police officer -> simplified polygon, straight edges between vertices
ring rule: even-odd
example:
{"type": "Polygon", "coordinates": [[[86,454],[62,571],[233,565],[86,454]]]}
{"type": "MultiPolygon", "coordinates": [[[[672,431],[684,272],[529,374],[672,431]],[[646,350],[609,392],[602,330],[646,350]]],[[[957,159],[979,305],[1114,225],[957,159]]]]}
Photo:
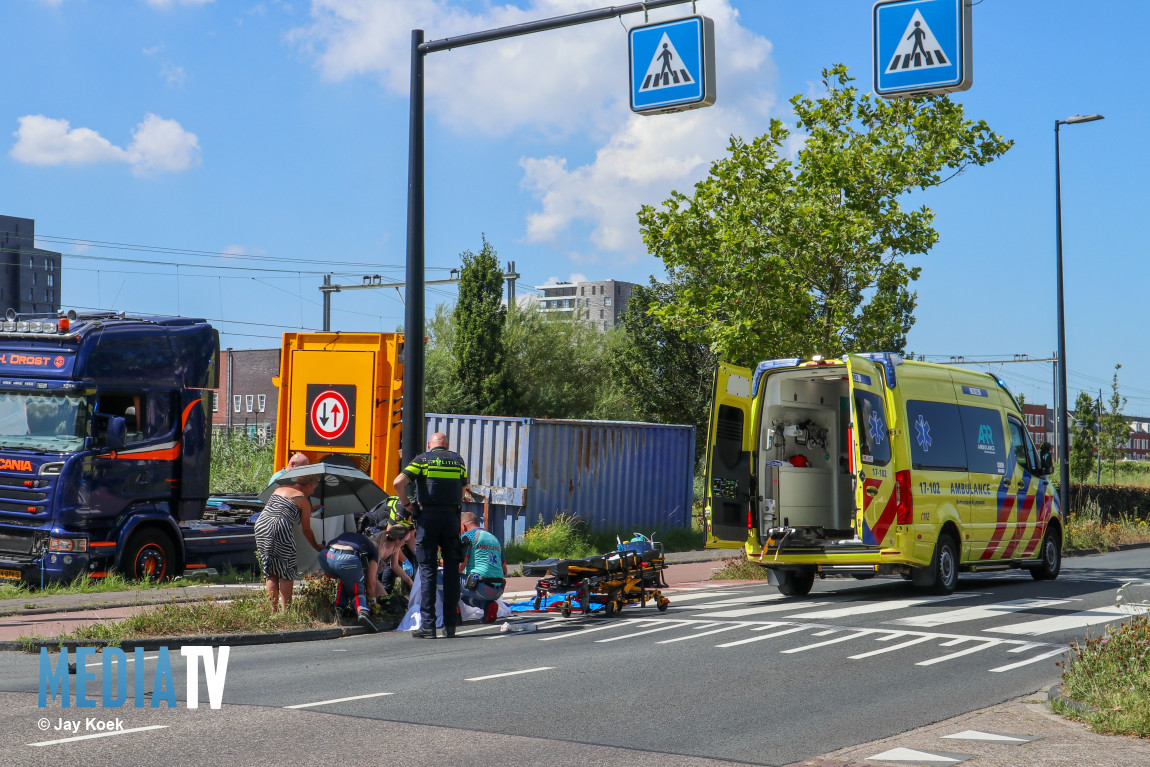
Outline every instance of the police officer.
{"type": "Polygon", "coordinates": [[[427,443],[428,451],[416,457],[393,481],[401,504],[416,520],[416,540],[421,586],[421,627],[412,633],[415,638],[437,638],[435,606],[438,552],[442,551],[444,571],[443,588],[444,623],[445,635],[449,638],[454,637],[460,596],[459,567],[464,557],[460,532],[461,500],[472,500],[466,467],[462,457],[448,449],[448,437],[442,433],[433,433],[427,443]],[[407,489],[413,482],[416,490],[416,503],[408,496],[407,489]]]}

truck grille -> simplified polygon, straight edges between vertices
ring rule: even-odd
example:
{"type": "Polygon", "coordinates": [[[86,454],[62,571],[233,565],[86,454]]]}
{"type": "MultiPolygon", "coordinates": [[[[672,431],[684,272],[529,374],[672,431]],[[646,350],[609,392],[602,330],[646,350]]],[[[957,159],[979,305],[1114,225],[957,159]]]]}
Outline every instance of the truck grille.
{"type": "Polygon", "coordinates": [[[33,548],[35,537],[34,532],[0,530],[0,552],[12,554],[30,554],[33,548]]]}

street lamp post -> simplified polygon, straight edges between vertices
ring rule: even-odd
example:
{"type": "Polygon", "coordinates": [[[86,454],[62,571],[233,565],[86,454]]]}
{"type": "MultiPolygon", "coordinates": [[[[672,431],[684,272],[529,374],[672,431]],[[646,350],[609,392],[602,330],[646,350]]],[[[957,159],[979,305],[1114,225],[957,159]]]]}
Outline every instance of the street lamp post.
{"type": "Polygon", "coordinates": [[[1055,120],[1056,219],[1057,313],[1058,347],[1058,369],[1059,373],[1058,390],[1058,430],[1060,477],[1059,495],[1060,505],[1063,514],[1069,514],[1069,438],[1067,418],[1067,366],[1065,346],[1064,295],[1063,282],[1062,229],[1060,185],[1059,134],[1060,126],[1094,121],[1104,119],[1099,113],[1090,115],[1075,115],[1063,120],[1055,120]]]}

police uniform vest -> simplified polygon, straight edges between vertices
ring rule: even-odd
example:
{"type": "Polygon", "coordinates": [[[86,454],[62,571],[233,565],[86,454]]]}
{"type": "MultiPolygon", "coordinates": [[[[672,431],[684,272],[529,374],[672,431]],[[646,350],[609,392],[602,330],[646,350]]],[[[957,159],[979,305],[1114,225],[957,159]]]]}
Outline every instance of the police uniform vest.
{"type": "Polygon", "coordinates": [[[423,509],[447,509],[460,510],[464,488],[468,483],[468,476],[466,466],[461,456],[445,448],[435,448],[418,456],[402,472],[415,484],[417,501],[423,509]]]}

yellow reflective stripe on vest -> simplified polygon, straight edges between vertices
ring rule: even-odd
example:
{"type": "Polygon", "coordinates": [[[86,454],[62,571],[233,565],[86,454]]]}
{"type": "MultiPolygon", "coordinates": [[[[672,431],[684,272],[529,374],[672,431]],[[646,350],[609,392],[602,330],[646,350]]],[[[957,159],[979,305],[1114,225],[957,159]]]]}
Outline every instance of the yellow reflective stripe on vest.
{"type": "Polygon", "coordinates": [[[430,478],[459,479],[466,475],[462,467],[447,467],[445,468],[427,469],[426,476],[430,478]]]}

